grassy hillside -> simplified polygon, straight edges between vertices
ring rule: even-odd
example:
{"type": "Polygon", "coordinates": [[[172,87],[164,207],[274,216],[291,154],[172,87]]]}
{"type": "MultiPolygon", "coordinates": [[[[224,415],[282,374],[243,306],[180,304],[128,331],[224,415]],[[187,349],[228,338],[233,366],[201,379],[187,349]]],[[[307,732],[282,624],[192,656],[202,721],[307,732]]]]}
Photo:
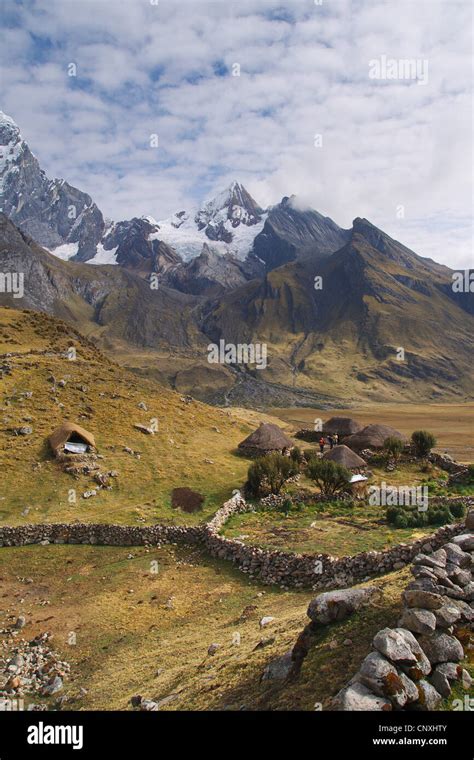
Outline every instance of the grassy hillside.
{"type": "Polygon", "coordinates": [[[225,412],[194,401],[186,403],[181,396],[149,380],[137,377],[105,358],[95,347],[66,324],[42,314],[0,308],[0,354],[14,354],[1,362],[5,365],[1,386],[0,407],[0,463],[2,474],[0,489],[0,521],[13,524],[30,521],[86,520],[131,523],[141,520],[147,523],[159,522],[194,523],[211,514],[244,481],[248,463],[233,453],[236,446],[253,428],[225,412]],[[117,470],[118,478],[112,480],[112,491],[100,490],[95,497],[85,500],[81,495],[95,486],[91,477],[81,476],[78,480],[64,473],[52,456],[47,441],[49,433],[65,419],[77,422],[94,434],[100,455],[104,457],[97,462],[104,471],[117,470]],[[206,499],[202,512],[189,516],[170,507],[170,491],[177,486],[187,486],[203,493],[206,499]],[[156,435],[145,435],[134,428],[135,423],[149,426],[153,417],[159,422],[156,435]],[[24,436],[12,432],[22,426],[32,426],[33,434],[24,436]],[[75,346],[77,359],[70,362],[65,355],[69,346],[75,346]],[[77,490],[77,505],[69,504],[69,489],[77,490]],[[140,454],[140,458],[124,451],[125,446],[140,454]],[[147,411],[138,407],[146,404],[147,411]]]}
{"type": "Polygon", "coordinates": [[[197,550],[168,546],[153,550],[101,547],[33,546],[3,549],[0,553],[0,575],[5,596],[0,601],[0,628],[11,624],[19,613],[25,615],[28,624],[21,634],[29,639],[46,630],[53,634],[52,646],[71,664],[71,679],[65,683],[64,693],[70,697],[69,709],[127,709],[134,693],[155,699],[173,698],[162,708],[168,710],[277,709],[313,710],[316,701],[328,708],[330,699],[356,669],[369,649],[371,638],[381,626],[395,624],[399,610],[399,588],[408,575],[406,570],[376,581],[384,590],[383,599],[350,620],[322,631],[295,685],[290,688],[259,682],[267,661],[289,650],[305,624],[310,592],[288,592],[258,585],[223,563],[208,560],[197,550]],[[263,629],[258,625],[263,616],[273,616],[275,621],[263,629]],[[220,644],[215,656],[209,656],[207,652],[210,643],[220,644]],[[275,638],[268,646],[254,650],[261,639],[275,638]],[[159,574],[150,573],[151,560],[158,561],[159,574]],[[76,634],[76,644],[69,644],[71,632],[76,634]],[[235,633],[240,634],[240,644],[233,643],[235,633]],[[348,638],[354,642],[351,646],[343,644],[348,638]],[[25,583],[25,566],[29,581],[25,583]]]}

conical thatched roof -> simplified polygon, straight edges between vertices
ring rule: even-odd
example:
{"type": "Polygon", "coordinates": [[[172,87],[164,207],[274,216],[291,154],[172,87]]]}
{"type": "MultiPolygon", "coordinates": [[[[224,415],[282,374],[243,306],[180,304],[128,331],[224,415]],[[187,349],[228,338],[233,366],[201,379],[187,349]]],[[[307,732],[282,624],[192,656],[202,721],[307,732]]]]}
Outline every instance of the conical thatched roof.
{"type": "Polygon", "coordinates": [[[352,450],[359,451],[365,448],[382,448],[385,440],[389,437],[395,437],[402,441],[406,440],[404,435],[395,429],[389,426],[377,424],[372,424],[367,426],[357,433],[348,437],[345,442],[352,450]]]}
{"type": "Polygon", "coordinates": [[[323,424],[323,432],[326,434],[337,434],[340,436],[348,436],[359,432],[364,428],[359,422],[352,418],[348,417],[343,417],[333,416],[323,424]]]}
{"type": "Polygon", "coordinates": [[[322,458],[331,460],[351,470],[366,467],[366,462],[346,445],[342,444],[335,447],[324,454],[322,458]]]}
{"type": "Polygon", "coordinates": [[[80,440],[90,446],[95,448],[95,440],[92,434],[77,424],[65,420],[58,428],[56,428],[49,438],[50,446],[56,455],[69,440],[80,440]]]}
{"type": "Polygon", "coordinates": [[[293,447],[293,443],[277,425],[270,423],[261,423],[258,429],[251,434],[243,441],[238,445],[239,449],[246,450],[254,450],[258,452],[278,451],[282,451],[293,447]]]}

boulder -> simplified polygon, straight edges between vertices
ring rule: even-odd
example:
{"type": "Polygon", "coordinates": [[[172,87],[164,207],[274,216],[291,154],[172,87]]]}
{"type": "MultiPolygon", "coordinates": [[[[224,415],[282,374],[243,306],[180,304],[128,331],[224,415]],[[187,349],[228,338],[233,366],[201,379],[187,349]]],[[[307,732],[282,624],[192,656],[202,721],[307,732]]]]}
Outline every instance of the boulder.
{"type": "Polygon", "coordinates": [[[441,632],[436,632],[428,636],[421,636],[419,640],[420,645],[431,663],[436,664],[446,662],[457,662],[464,658],[464,654],[463,647],[457,638],[441,632]]]}
{"type": "Polygon", "coordinates": [[[369,602],[373,595],[380,592],[379,588],[374,586],[360,589],[340,589],[322,593],[310,602],[307,613],[311,620],[324,625],[329,623],[346,619],[358,609],[369,602]]]}
{"type": "Polygon", "coordinates": [[[401,708],[407,703],[408,698],[406,690],[402,680],[395,666],[379,653],[376,651],[370,653],[364,660],[361,666],[359,673],[360,682],[366,686],[374,693],[379,696],[386,697],[391,701],[394,706],[401,708]]]}
{"type": "Polygon", "coordinates": [[[435,630],[436,626],[436,618],[432,611],[416,608],[405,608],[399,621],[398,622],[398,626],[419,634],[429,633],[435,630]]]}
{"type": "Polygon", "coordinates": [[[460,619],[462,614],[460,610],[456,607],[449,604],[447,604],[442,607],[434,611],[434,615],[436,620],[436,625],[441,628],[447,628],[456,623],[460,619]]]}
{"type": "Polygon", "coordinates": [[[467,568],[471,567],[472,563],[472,559],[470,554],[462,550],[457,544],[451,542],[444,545],[444,549],[446,553],[448,562],[457,565],[462,568],[467,568]]]}
{"type": "Polygon", "coordinates": [[[418,684],[419,697],[418,704],[419,708],[423,710],[430,711],[436,710],[442,698],[441,696],[434,686],[427,681],[423,679],[418,684]]]}
{"type": "Polygon", "coordinates": [[[285,680],[292,674],[295,664],[292,658],[292,651],[290,651],[281,656],[270,661],[266,667],[262,676],[262,681],[273,680],[285,680]]]}
{"type": "Polygon", "coordinates": [[[470,510],[466,516],[465,525],[467,529],[468,530],[474,532],[474,510],[470,510]]]}
{"type": "Polygon", "coordinates": [[[466,533],[453,537],[450,542],[460,547],[463,551],[467,552],[474,551],[474,535],[470,533],[466,533]]]}
{"type": "Polygon", "coordinates": [[[341,690],[336,697],[335,700],[340,710],[345,711],[392,711],[392,705],[390,701],[386,698],[375,695],[367,686],[359,682],[355,682],[341,690]]]}
{"type": "Polygon", "coordinates": [[[396,629],[385,628],[378,632],[373,640],[373,647],[394,663],[414,667],[421,670],[423,675],[431,669],[425,655],[418,642],[411,632],[403,628],[394,628],[396,629]]]}
{"type": "Polygon", "coordinates": [[[425,554],[417,554],[413,560],[413,565],[423,565],[429,567],[445,568],[447,559],[446,557],[446,553],[443,549],[439,549],[439,550],[429,555],[425,554]]]}
{"type": "Polygon", "coordinates": [[[451,685],[449,680],[445,674],[435,669],[430,677],[430,681],[436,690],[442,697],[446,698],[450,696],[452,690],[451,685]]]}
{"type": "Polygon", "coordinates": [[[421,608],[431,610],[439,609],[443,604],[443,600],[441,595],[430,591],[426,591],[422,589],[411,589],[403,592],[402,599],[406,606],[412,608],[421,608]]]}

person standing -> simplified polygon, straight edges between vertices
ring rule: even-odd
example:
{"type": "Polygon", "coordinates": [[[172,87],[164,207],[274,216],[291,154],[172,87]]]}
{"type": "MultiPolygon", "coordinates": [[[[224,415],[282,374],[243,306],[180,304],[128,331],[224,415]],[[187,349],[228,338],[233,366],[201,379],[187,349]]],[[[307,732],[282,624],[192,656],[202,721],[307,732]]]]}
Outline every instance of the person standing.
{"type": "Polygon", "coordinates": [[[334,440],[332,435],[329,435],[327,439],[330,446],[331,451],[332,450],[334,445],[334,440]]]}
{"type": "Polygon", "coordinates": [[[337,446],[339,442],[339,437],[337,433],[333,435],[333,442],[335,446],[337,446]]]}
{"type": "Polygon", "coordinates": [[[324,437],[321,437],[319,441],[320,452],[321,454],[324,453],[325,440],[324,437]]]}

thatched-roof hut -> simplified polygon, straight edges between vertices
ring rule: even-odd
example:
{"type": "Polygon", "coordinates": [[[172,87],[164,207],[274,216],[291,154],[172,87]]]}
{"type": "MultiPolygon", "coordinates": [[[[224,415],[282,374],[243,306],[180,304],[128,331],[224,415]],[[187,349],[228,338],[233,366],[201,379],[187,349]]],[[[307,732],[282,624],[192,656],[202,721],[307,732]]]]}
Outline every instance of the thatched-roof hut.
{"type": "Polygon", "coordinates": [[[322,458],[334,461],[352,471],[358,471],[365,468],[367,464],[363,459],[346,445],[342,444],[335,447],[324,454],[322,458]]]}
{"type": "Polygon", "coordinates": [[[364,428],[359,422],[352,418],[348,417],[341,417],[335,416],[323,423],[323,432],[325,435],[336,434],[342,438],[359,432],[364,428]]]}
{"type": "Polygon", "coordinates": [[[237,446],[243,455],[252,456],[261,456],[276,451],[281,453],[285,453],[293,448],[293,443],[277,425],[270,423],[261,423],[258,429],[251,434],[237,446]]]}
{"type": "Polygon", "coordinates": [[[372,424],[367,426],[357,433],[348,437],[345,441],[346,445],[356,451],[360,451],[364,449],[382,449],[385,440],[389,437],[394,437],[404,442],[406,441],[405,436],[395,429],[389,426],[378,424],[372,424]]]}
{"type": "Polygon", "coordinates": [[[58,428],[56,428],[49,438],[49,442],[55,456],[58,457],[64,453],[87,453],[91,448],[95,448],[95,440],[92,434],[77,424],[65,420],[58,428]]]}

